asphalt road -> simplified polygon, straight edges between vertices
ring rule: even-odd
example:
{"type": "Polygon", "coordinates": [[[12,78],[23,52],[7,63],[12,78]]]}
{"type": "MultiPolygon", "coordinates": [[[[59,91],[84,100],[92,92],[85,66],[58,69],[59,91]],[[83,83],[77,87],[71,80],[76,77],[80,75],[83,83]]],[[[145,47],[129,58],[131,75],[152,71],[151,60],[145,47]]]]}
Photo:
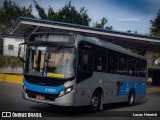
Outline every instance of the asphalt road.
{"type": "Polygon", "coordinates": [[[27,111],[32,112],[41,112],[44,114],[43,115],[56,117],[61,116],[59,117],[65,116],[69,116],[92,117],[100,117],[107,116],[108,113],[112,115],[109,115],[115,117],[120,115],[121,114],[128,114],[130,113],[126,113],[130,111],[135,113],[138,111],[160,111],[160,92],[158,91],[147,91],[147,95],[146,98],[140,101],[136,101],[135,105],[133,107],[129,107],[124,104],[126,103],[117,103],[104,105],[104,110],[96,113],[88,113],[90,112],[86,111],[86,107],[71,108],[65,107],[60,107],[43,104],[39,103],[39,104],[34,102],[23,100],[21,97],[21,85],[5,83],[0,83],[0,111],[14,111],[23,112],[27,111]]]}

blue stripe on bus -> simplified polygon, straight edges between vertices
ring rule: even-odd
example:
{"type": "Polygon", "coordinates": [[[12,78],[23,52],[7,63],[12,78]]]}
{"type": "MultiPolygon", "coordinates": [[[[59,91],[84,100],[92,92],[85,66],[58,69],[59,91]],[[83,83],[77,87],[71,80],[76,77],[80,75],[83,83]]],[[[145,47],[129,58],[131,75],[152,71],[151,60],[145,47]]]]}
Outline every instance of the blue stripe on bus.
{"type": "Polygon", "coordinates": [[[124,82],[123,81],[122,86],[120,86],[119,90],[119,94],[117,95],[122,96],[124,96],[129,94],[129,90],[132,88],[136,89],[135,90],[135,94],[145,94],[146,92],[146,82],[124,82]]]}
{"type": "Polygon", "coordinates": [[[66,87],[63,85],[56,87],[49,86],[45,86],[37,85],[29,83],[25,80],[24,81],[24,85],[25,85],[27,90],[29,90],[41,93],[54,94],[60,94],[58,93],[66,87]]]}

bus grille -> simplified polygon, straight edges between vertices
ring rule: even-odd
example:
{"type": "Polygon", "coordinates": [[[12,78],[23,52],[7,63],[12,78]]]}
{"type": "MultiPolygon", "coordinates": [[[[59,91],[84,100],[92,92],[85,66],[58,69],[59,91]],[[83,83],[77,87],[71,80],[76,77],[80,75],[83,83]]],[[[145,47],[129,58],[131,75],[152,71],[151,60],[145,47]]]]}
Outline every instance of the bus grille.
{"type": "Polygon", "coordinates": [[[36,95],[40,95],[45,96],[45,100],[47,100],[54,101],[56,97],[57,99],[58,95],[59,94],[46,94],[32,91],[28,90],[26,90],[26,92],[28,96],[28,97],[35,98],[36,98],[36,95]]]}
{"type": "Polygon", "coordinates": [[[57,79],[59,80],[52,78],[47,78],[39,77],[35,76],[37,77],[33,76],[25,76],[25,80],[30,83],[33,84],[41,85],[46,86],[59,86],[65,83],[64,82],[64,81],[57,79]]]}

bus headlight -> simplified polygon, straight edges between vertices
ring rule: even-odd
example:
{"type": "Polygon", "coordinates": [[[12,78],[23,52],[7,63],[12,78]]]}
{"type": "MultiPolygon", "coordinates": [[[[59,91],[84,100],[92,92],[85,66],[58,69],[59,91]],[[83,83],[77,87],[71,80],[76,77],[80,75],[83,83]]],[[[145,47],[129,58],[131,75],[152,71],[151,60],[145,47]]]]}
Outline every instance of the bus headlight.
{"type": "Polygon", "coordinates": [[[65,89],[60,92],[59,97],[64,95],[72,91],[73,90],[73,86],[72,86],[70,87],[69,87],[65,89]]]}

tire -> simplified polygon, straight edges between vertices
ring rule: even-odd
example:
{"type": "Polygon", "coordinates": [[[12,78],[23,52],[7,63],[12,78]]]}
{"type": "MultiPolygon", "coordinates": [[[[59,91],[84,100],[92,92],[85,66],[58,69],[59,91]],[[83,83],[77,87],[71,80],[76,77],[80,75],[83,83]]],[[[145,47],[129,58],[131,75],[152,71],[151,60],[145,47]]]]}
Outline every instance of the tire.
{"type": "Polygon", "coordinates": [[[135,91],[133,90],[132,89],[129,93],[128,98],[127,105],[130,107],[134,105],[135,99],[135,91]]]}
{"type": "Polygon", "coordinates": [[[102,92],[98,91],[95,91],[92,96],[89,108],[90,113],[91,112],[95,112],[100,111],[101,102],[101,98],[102,92]]]}

